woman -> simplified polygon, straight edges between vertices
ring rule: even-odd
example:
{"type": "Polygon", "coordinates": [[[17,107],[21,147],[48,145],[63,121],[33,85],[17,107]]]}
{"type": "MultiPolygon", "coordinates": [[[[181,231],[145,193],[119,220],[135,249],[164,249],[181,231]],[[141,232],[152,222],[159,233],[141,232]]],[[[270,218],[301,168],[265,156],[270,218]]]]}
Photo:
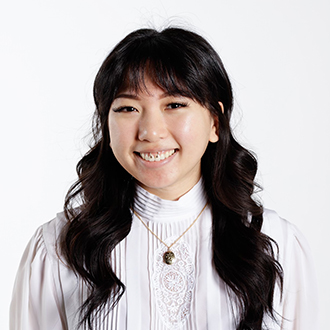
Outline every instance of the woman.
{"type": "Polygon", "coordinates": [[[97,74],[94,86],[96,109],[94,127],[95,144],[77,165],[78,180],[68,193],[64,212],[38,230],[24,254],[17,277],[11,309],[11,329],[199,329],[243,330],[248,329],[315,329],[315,281],[306,241],[294,226],[278,217],[275,212],[265,210],[252,198],[256,185],[254,180],[257,169],[257,160],[232,137],[230,119],[233,105],[231,84],[219,56],[205,39],[192,32],[170,27],[160,32],[150,29],[141,29],[130,34],[117,45],[105,60],[97,74]]]}

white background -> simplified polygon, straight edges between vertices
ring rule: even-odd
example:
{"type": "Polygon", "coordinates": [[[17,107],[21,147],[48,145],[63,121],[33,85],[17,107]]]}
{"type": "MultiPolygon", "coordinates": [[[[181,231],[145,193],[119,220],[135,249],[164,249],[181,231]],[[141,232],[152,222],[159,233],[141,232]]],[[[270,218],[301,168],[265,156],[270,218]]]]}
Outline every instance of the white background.
{"type": "Polygon", "coordinates": [[[330,306],[329,275],[329,244],[330,129],[330,60],[330,6],[327,0],[235,0],[215,1],[166,0],[120,1],[98,0],[58,0],[54,1],[18,0],[1,4],[0,19],[1,163],[1,229],[0,233],[1,255],[1,305],[0,312],[1,328],[8,329],[8,310],[15,274],[23,251],[29,239],[38,226],[54,217],[56,212],[61,211],[65,193],[75,178],[75,165],[87,148],[91,118],[94,107],[92,99],[92,86],[94,77],[103,60],[114,45],[128,33],[137,28],[149,26],[160,27],[171,23],[194,29],[207,38],[220,54],[231,77],[236,97],[235,114],[236,135],[243,144],[257,153],[259,161],[258,179],[264,188],[261,196],[266,207],[274,209],[283,217],[297,225],[306,236],[314,254],[320,289],[321,330],[328,327],[326,311],[330,306]]]}

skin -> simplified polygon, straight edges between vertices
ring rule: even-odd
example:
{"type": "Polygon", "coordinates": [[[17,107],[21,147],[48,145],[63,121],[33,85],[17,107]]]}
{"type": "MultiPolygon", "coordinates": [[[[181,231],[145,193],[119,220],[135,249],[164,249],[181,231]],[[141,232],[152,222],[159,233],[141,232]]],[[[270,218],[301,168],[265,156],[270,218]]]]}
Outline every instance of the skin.
{"type": "Polygon", "coordinates": [[[146,79],[145,89],[137,94],[129,90],[122,91],[113,102],[109,112],[108,123],[110,135],[110,145],[117,160],[137,181],[142,187],[151,193],[168,200],[177,200],[194,186],[199,180],[201,176],[201,159],[209,142],[213,143],[218,141],[216,122],[208,109],[191,99],[180,95],[170,95],[146,79]],[[147,161],[151,159],[156,159],[159,161],[147,161]]]}

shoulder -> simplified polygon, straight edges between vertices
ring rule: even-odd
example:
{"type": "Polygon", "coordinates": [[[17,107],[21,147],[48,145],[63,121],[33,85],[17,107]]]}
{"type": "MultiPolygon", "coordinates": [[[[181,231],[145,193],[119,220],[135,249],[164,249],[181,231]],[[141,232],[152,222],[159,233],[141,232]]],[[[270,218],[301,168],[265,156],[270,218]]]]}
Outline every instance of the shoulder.
{"type": "Polygon", "coordinates": [[[76,296],[73,295],[79,286],[77,279],[73,271],[67,267],[58,252],[57,246],[58,238],[66,223],[65,218],[61,212],[52,220],[39,227],[31,239],[23,254],[17,273],[13,291],[10,311],[12,328],[19,329],[68,329],[62,322],[66,322],[66,312],[75,313],[78,305],[76,296]]]}
{"type": "Polygon", "coordinates": [[[280,245],[287,243],[291,241],[300,240],[307,244],[306,240],[303,235],[295,225],[288,221],[282,218],[273,210],[265,209],[263,215],[263,221],[262,232],[276,241],[280,245]]]}
{"type": "Polygon", "coordinates": [[[277,241],[279,241],[278,243],[286,239],[293,234],[293,225],[286,220],[280,217],[275,211],[267,209],[264,209],[263,218],[263,223],[261,231],[268,236],[269,236],[277,241]]]}
{"type": "Polygon", "coordinates": [[[63,212],[57,214],[55,218],[39,227],[29,242],[28,249],[31,253],[35,255],[39,254],[39,257],[43,258],[47,258],[51,260],[58,260],[58,242],[63,229],[67,221],[65,217],[63,212]]]}
{"type": "Polygon", "coordinates": [[[55,248],[59,238],[67,222],[63,212],[59,213],[58,213],[54,219],[46,223],[41,226],[42,234],[45,243],[48,249],[52,249],[55,248]]]}
{"type": "MultiPolygon", "coordinates": [[[[291,261],[297,262],[297,259],[304,263],[310,263],[311,259],[311,253],[309,245],[305,237],[299,229],[295,225],[284,219],[279,216],[276,212],[271,210],[265,209],[263,216],[263,221],[262,232],[268,236],[275,242],[276,242],[279,254],[279,260],[282,266],[286,267],[291,264],[291,261]]],[[[276,251],[277,249],[273,250],[276,251]]]]}
{"type": "MultiPolygon", "coordinates": [[[[38,283],[43,276],[43,281],[48,281],[45,279],[52,279],[58,282],[62,274],[66,274],[71,271],[67,265],[64,258],[62,258],[58,244],[60,235],[66,223],[63,213],[59,213],[54,219],[40,226],[30,240],[21,259],[17,275],[18,282],[24,279],[28,279],[34,283],[38,283]]],[[[52,287],[52,285],[48,285],[48,287],[52,287]]]]}

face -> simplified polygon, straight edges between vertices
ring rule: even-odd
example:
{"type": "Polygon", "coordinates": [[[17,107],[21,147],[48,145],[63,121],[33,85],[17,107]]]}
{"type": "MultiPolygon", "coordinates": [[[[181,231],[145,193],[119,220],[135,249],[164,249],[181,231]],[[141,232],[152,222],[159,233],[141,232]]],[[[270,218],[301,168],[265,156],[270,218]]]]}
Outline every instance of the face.
{"type": "Polygon", "coordinates": [[[146,90],[137,94],[129,90],[122,91],[112,103],[109,114],[108,121],[110,136],[110,146],[117,160],[137,181],[144,189],[164,199],[175,200],[187,192],[197,183],[201,176],[201,159],[209,142],[214,142],[218,141],[215,121],[208,110],[192,99],[178,95],[170,95],[150,82],[146,80],[146,90]]]}

